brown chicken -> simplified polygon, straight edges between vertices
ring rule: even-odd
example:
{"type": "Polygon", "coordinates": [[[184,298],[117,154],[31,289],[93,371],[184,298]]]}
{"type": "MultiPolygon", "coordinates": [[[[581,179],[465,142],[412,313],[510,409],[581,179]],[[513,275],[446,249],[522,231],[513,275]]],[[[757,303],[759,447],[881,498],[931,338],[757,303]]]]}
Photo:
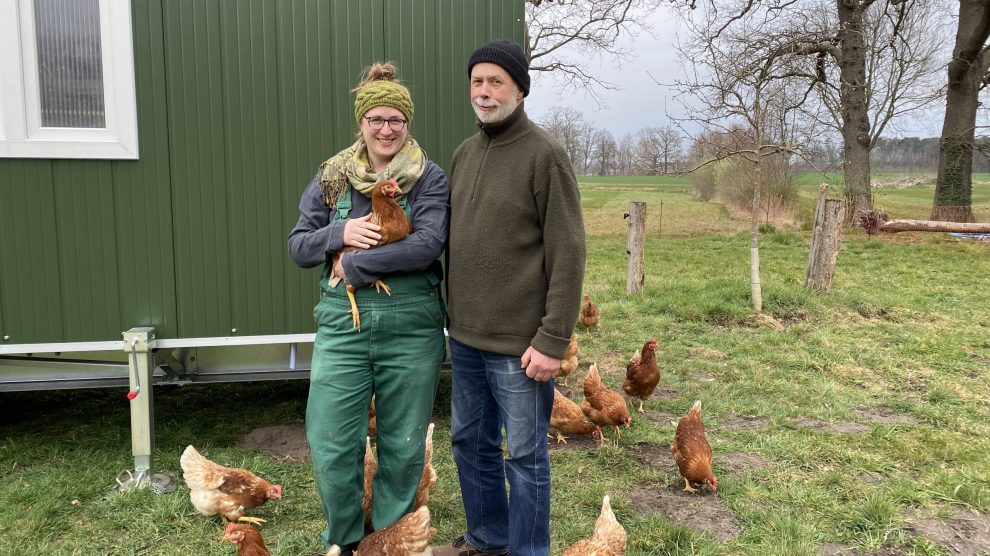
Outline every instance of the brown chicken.
{"type": "MultiPolygon", "coordinates": [[[[423,506],[415,511],[407,514],[391,525],[367,535],[354,550],[353,556],[410,556],[427,555],[432,553],[429,544],[437,530],[430,526],[430,513],[427,506],[423,506]]],[[[339,546],[333,545],[326,556],[335,556],[340,554],[339,546]]]]}
{"type": "Polygon", "coordinates": [[[660,372],[655,355],[658,345],[657,339],[651,338],[644,343],[642,350],[638,350],[627,365],[627,375],[623,385],[623,390],[631,397],[640,399],[639,412],[644,413],[643,402],[649,398],[653,393],[660,380],[660,372]]]}
{"type": "MultiPolygon", "coordinates": [[[[404,239],[412,232],[412,227],[404,210],[398,204],[395,197],[401,190],[395,180],[389,179],[375,184],[371,197],[371,222],[380,226],[379,233],[382,237],[377,243],[376,247],[404,239]]],[[[347,283],[346,290],[351,306],[351,311],[354,328],[360,329],[360,316],[354,294],[354,288],[347,283]]],[[[383,291],[390,296],[390,288],[381,280],[376,280],[373,284],[377,291],[383,291]]],[[[329,280],[329,285],[334,288],[344,277],[333,272],[329,280]]],[[[342,254],[357,249],[352,246],[346,246],[341,251],[334,255],[332,262],[336,265],[337,260],[342,254]]]]}
{"type": "Polygon", "coordinates": [[[563,378],[563,386],[567,386],[567,378],[578,367],[578,356],[580,352],[577,335],[572,333],[565,355],[560,364],[560,369],[557,378],[563,378]]]}
{"type": "Polygon", "coordinates": [[[233,543],[237,548],[237,556],[272,556],[266,545],[259,531],[251,525],[245,525],[229,523],[226,528],[223,540],[233,543]]]}
{"type": "Polygon", "coordinates": [[[592,364],[585,378],[583,387],[585,398],[581,408],[585,415],[595,424],[601,427],[611,426],[615,428],[616,442],[621,435],[619,425],[625,425],[628,429],[632,420],[625,402],[621,395],[607,388],[602,384],[597,364],[592,364]]]}
{"type": "Polygon", "coordinates": [[[594,327],[598,324],[600,317],[600,313],[598,308],[592,301],[590,295],[584,294],[583,299],[584,303],[579,314],[579,323],[586,328],[594,327]]]}
{"type": "Polygon", "coordinates": [[[581,540],[564,550],[563,556],[621,556],[625,553],[627,542],[626,532],[622,526],[617,520],[610,506],[610,497],[604,496],[600,514],[595,523],[595,527],[591,537],[581,540]]]}
{"type": "Polygon", "coordinates": [[[376,439],[377,435],[377,421],[375,405],[375,398],[373,395],[369,408],[368,436],[376,439]]]}
{"type": "Polygon", "coordinates": [[[374,476],[377,472],[377,462],[371,446],[370,436],[366,438],[366,451],[364,457],[363,484],[364,492],[361,504],[364,516],[365,532],[368,533],[373,530],[371,509],[372,507],[372,496],[373,480],[374,476]]]}
{"type": "Polygon", "coordinates": [[[566,438],[563,433],[588,435],[601,442],[602,436],[600,427],[587,421],[581,408],[573,401],[555,389],[551,416],[549,425],[556,430],[556,439],[558,443],[566,443],[566,438]]]}
{"type": "MultiPolygon", "coordinates": [[[[432,436],[436,425],[429,423],[425,444],[424,468],[417,489],[413,507],[417,509],[427,504],[429,500],[430,490],[437,482],[437,474],[431,462],[433,449],[432,436]]],[[[364,513],[366,533],[373,530],[371,518],[373,479],[377,469],[377,463],[368,438],[366,445],[366,451],[364,461],[364,495],[362,501],[362,509],[364,513]]]]}
{"type": "Polygon", "coordinates": [[[219,514],[224,521],[246,521],[254,523],[264,523],[262,519],[243,516],[244,512],[259,506],[272,499],[280,499],[282,494],[282,485],[273,484],[244,469],[223,467],[205,458],[191,444],[184,451],[180,459],[184,479],[190,490],[190,500],[197,511],[208,516],[219,514]]]}
{"type": "Polygon", "coordinates": [[[428,427],[425,443],[425,451],[424,466],[420,481],[417,488],[413,509],[418,509],[428,503],[430,495],[430,491],[437,481],[437,474],[432,464],[432,457],[433,449],[432,436],[434,431],[435,425],[431,422],[428,427]]]}
{"type": "Polygon", "coordinates": [[[701,415],[701,400],[694,403],[687,415],[681,418],[677,426],[673,443],[671,449],[673,457],[685,482],[685,491],[693,493],[697,490],[691,487],[691,482],[707,485],[713,492],[717,490],[718,481],[712,471],[712,451],[706,439],[704,426],[701,415]]]}

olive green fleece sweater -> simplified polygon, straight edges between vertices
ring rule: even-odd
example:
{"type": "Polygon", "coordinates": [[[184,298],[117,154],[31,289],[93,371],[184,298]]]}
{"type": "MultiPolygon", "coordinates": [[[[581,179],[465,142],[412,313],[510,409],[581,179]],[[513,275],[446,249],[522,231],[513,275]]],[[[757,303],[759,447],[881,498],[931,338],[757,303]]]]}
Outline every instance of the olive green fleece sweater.
{"type": "Polygon", "coordinates": [[[449,336],[477,349],[519,356],[531,345],[546,355],[563,358],[579,312],[585,262],[585,237],[577,183],[567,154],[557,140],[529,120],[521,104],[507,119],[495,124],[480,124],[481,131],[465,140],[454,153],[450,174],[451,216],[448,275],[449,336]]]}

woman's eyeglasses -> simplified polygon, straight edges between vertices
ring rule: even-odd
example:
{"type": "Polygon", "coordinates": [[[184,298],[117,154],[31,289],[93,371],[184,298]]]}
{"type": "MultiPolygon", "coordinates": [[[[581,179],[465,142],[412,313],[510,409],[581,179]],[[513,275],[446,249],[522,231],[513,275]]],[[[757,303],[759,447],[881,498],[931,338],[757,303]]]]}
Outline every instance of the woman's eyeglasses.
{"type": "Polygon", "coordinates": [[[388,118],[388,119],[380,117],[364,117],[371,129],[376,130],[381,130],[386,123],[387,123],[390,129],[397,132],[402,130],[407,122],[407,120],[400,118],[388,118]]]}

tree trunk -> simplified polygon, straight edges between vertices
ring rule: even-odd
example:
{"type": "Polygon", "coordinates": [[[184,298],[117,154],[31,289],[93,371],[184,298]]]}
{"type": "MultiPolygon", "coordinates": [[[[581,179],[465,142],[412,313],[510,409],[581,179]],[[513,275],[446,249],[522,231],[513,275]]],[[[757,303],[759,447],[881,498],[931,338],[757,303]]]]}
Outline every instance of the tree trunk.
{"type": "Polygon", "coordinates": [[[845,197],[847,205],[846,216],[846,225],[855,225],[860,214],[872,211],[872,197],[870,181],[870,158],[871,140],[866,88],[866,62],[863,19],[865,10],[861,0],[836,0],[840,27],[838,34],[841,52],[840,68],[840,95],[844,157],[845,197]]]}
{"type": "Polygon", "coordinates": [[[972,166],[975,123],[979,99],[979,91],[988,66],[984,46],[990,33],[990,5],[984,0],[960,0],[959,25],[952,59],[948,66],[948,86],[943,127],[939,145],[940,149],[936,189],[930,219],[961,222],[973,222],[972,205],[972,166]]]}
{"type": "Polygon", "coordinates": [[[762,134],[761,91],[758,85],[755,95],[753,118],[756,141],[755,173],[756,181],[754,188],[752,203],[750,228],[751,236],[750,244],[751,264],[751,293],[753,308],[756,313],[762,312],[762,289],[760,273],[759,246],[758,242],[759,232],[758,217],[760,213],[761,201],[761,191],[763,183],[762,168],[762,134]]]}
{"type": "Polygon", "coordinates": [[[990,223],[958,222],[951,222],[914,220],[893,220],[882,223],[879,227],[879,231],[889,233],[893,233],[905,231],[942,232],[947,232],[981,234],[990,234],[990,223]]]}

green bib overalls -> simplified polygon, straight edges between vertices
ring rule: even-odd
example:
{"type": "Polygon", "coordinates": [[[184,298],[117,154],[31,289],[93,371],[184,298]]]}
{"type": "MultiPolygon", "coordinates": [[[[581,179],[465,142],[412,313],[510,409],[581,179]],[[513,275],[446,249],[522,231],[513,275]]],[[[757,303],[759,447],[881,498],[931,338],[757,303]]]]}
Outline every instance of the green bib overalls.
{"type": "MultiPolygon", "coordinates": [[[[373,393],[376,398],[378,470],[373,481],[372,527],[382,529],[411,511],[424,463],[425,441],[445,349],[443,328],[446,315],[438,291],[439,278],[431,271],[399,273],[382,277],[391,289],[391,297],[370,287],[357,288],[355,295],[362,318],[361,330],[354,329],[343,282],[331,289],[326,281],[332,269],[328,260],[320,281],[321,298],[313,313],[317,323],[306,415],[306,429],[320,500],[329,525],[320,536],[325,545],[355,543],[364,537],[364,521],[361,505],[363,493],[363,462],[368,424],[368,409],[373,393]]],[[[338,200],[336,220],[347,219],[351,207],[349,187],[338,200]]],[[[412,218],[404,196],[399,202],[412,218]]]]}

